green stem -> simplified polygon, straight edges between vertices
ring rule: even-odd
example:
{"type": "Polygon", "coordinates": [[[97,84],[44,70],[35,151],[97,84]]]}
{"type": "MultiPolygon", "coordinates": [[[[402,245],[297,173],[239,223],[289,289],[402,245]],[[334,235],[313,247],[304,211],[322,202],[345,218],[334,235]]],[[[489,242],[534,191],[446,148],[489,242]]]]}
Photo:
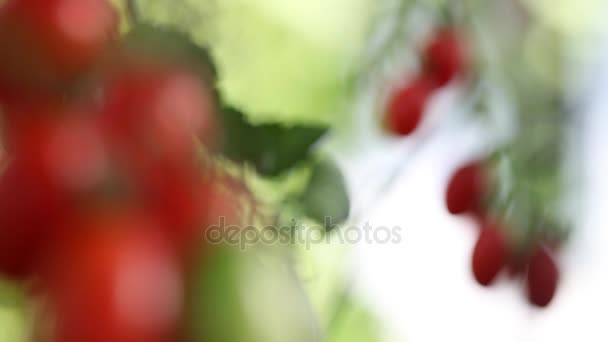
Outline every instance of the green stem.
{"type": "Polygon", "coordinates": [[[139,21],[139,13],[137,5],[136,0],[125,0],[125,5],[128,18],[129,21],[131,25],[132,26],[136,25],[139,21]]]}

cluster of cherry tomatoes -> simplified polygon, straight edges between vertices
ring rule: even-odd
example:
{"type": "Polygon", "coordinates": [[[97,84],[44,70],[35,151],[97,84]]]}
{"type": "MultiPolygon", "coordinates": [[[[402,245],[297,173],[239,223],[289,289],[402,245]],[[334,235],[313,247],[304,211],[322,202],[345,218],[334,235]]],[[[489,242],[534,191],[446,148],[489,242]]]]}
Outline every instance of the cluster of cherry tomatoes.
{"type": "Polygon", "coordinates": [[[216,104],[212,87],[185,64],[155,61],[153,56],[122,53],[118,43],[118,15],[108,0],[6,0],[0,7],[0,109],[2,115],[3,141],[6,151],[0,183],[0,274],[28,285],[33,298],[41,298],[43,318],[36,330],[40,340],[63,341],[122,341],[129,342],[174,341],[180,338],[189,263],[202,241],[201,227],[214,215],[208,209],[220,207],[217,187],[197,153],[198,142],[213,144],[216,104]]]}
{"type": "MultiPolygon", "coordinates": [[[[472,263],[473,273],[477,282],[485,286],[490,285],[503,269],[508,269],[513,276],[522,275],[526,277],[529,302],[540,307],[550,304],[558,285],[559,271],[548,243],[536,238],[527,239],[523,244],[515,241],[513,230],[508,228],[507,224],[489,214],[485,204],[492,193],[492,186],[487,169],[482,162],[472,162],[457,170],[450,181],[446,195],[446,207],[451,214],[470,214],[476,217],[480,227],[479,237],[473,252],[472,263]]],[[[412,78],[410,82],[399,88],[391,96],[385,118],[385,124],[391,133],[402,136],[413,134],[423,119],[428,102],[433,93],[463,74],[468,66],[466,50],[462,39],[454,28],[445,27],[432,34],[422,54],[422,66],[420,74],[412,78]]]]}
{"type": "Polygon", "coordinates": [[[494,217],[487,213],[486,203],[492,192],[492,182],[490,173],[487,166],[483,162],[475,161],[463,166],[454,173],[449,182],[446,193],[446,206],[449,212],[456,215],[472,215],[476,217],[480,228],[478,238],[472,254],[472,270],[475,278],[478,283],[485,286],[491,285],[503,269],[513,277],[524,277],[526,281],[527,294],[530,303],[540,307],[547,306],[552,300],[556,291],[559,279],[559,269],[553,255],[553,243],[534,236],[526,236],[522,244],[521,237],[515,237],[514,231],[504,219],[494,217]]]}
{"type": "Polygon", "coordinates": [[[404,136],[413,133],[422,121],[429,99],[437,89],[443,87],[459,76],[466,69],[466,57],[462,39],[454,28],[446,27],[437,31],[430,39],[422,55],[422,68],[420,74],[416,76],[408,83],[397,89],[391,97],[385,119],[385,123],[389,131],[397,135],[404,136]]]}

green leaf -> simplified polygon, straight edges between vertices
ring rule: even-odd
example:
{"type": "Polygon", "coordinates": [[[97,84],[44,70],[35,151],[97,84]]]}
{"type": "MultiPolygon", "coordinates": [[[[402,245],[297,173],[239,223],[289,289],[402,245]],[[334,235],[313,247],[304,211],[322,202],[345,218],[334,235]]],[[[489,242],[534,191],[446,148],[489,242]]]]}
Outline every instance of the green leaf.
{"type": "Polygon", "coordinates": [[[319,162],[314,168],[308,187],[304,193],[302,199],[302,203],[305,214],[311,218],[324,224],[327,230],[331,230],[337,225],[343,223],[348,218],[350,210],[350,204],[346,186],[343,176],[339,168],[332,161],[324,160],[319,162]]]}
{"type": "Polygon", "coordinates": [[[277,124],[251,125],[240,111],[231,108],[223,110],[222,121],[224,131],[223,140],[223,152],[227,157],[236,161],[249,163],[261,174],[267,176],[276,176],[294,167],[298,162],[307,159],[313,146],[325,133],[328,129],[317,127],[289,127],[277,124]]]}
{"type": "Polygon", "coordinates": [[[122,47],[128,57],[131,56],[138,59],[152,57],[154,62],[183,65],[190,67],[211,85],[215,86],[217,76],[217,72],[212,59],[210,55],[206,49],[194,43],[187,34],[171,28],[143,23],[140,23],[133,27],[122,39],[122,47]]]}

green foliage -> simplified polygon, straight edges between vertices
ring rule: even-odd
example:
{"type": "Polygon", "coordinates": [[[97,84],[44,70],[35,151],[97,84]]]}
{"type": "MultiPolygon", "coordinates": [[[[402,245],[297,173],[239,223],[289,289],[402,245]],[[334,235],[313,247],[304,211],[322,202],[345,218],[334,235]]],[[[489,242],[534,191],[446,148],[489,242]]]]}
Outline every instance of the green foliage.
{"type": "Polygon", "coordinates": [[[350,209],[350,204],[346,186],[343,176],[339,168],[332,162],[328,160],[321,160],[315,166],[309,184],[302,197],[302,204],[305,214],[311,218],[319,222],[324,223],[327,230],[331,230],[337,225],[342,223],[348,218],[350,209]]]}
{"type": "Polygon", "coordinates": [[[289,127],[278,124],[251,125],[242,113],[232,108],[226,108],[222,114],[222,122],[224,131],[222,149],[223,153],[228,157],[238,162],[244,162],[250,164],[261,174],[267,176],[276,176],[295,166],[299,162],[307,158],[313,145],[325,134],[327,128],[311,127],[289,127]]]}
{"type": "Polygon", "coordinates": [[[143,23],[140,23],[131,28],[129,32],[122,38],[122,45],[127,55],[132,55],[139,59],[142,56],[153,56],[154,60],[170,64],[176,64],[185,65],[192,68],[205,80],[212,85],[216,84],[217,72],[211,57],[206,49],[194,43],[188,35],[171,28],[143,23]]]}
{"type": "Polygon", "coordinates": [[[143,20],[179,28],[191,34],[197,43],[209,46],[219,71],[219,87],[226,102],[232,106],[243,110],[251,122],[257,123],[280,122],[286,124],[333,124],[344,113],[372,24],[375,18],[376,0],[333,0],[311,1],[257,0],[184,0],[180,2],[148,0],[138,0],[139,8],[143,20]]]}

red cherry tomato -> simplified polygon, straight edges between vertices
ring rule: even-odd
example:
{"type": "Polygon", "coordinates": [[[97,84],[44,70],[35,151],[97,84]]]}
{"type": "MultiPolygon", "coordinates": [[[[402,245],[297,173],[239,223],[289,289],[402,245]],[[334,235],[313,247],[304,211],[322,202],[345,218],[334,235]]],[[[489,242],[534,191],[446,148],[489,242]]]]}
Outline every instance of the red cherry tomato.
{"type": "Polygon", "coordinates": [[[32,266],[54,238],[58,236],[63,228],[62,223],[72,208],[68,196],[37,175],[36,171],[25,167],[17,162],[10,162],[0,177],[0,273],[19,279],[29,275],[32,266]]]}
{"type": "Polygon", "coordinates": [[[502,269],[506,266],[510,252],[507,239],[502,227],[492,223],[487,223],[480,232],[477,242],[474,248],[472,259],[472,268],[476,281],[480,284],[486,286],[491,284],[502,269]]]}
{"type": "Polygon", "coordinates": [[[389,131],[397,135],[405,136],[414,132],[417,128],[422,120],[429,99],[436,86],[433,80],[425,77],[419,77],[407,85],[397,90],[390,101],[386,118],[386,124],[389,131]]]}
{"type": "Polygon", "coordinates": [[[47,294],[49,311],[55,324],[50,341],[72,342],[88,341],[143,342],[167,342],[175,340],[176,327],[181,316],[183,302],[183,279],[180,266],[172,249],[159,234],[154,222],[145,217],[127,215],[123,217],[97,217],[85,224],[86,220],[73,229],[73,235],[56,245],[56,249],[41,268],[41,293],[47,294]]]}
{"type": "Polygon", "coordinates": [[[128,159],[139,158],[147,158],[159,160],[166,159],[178,160],[192,154],[193,138],[198,137],[206,141],[212,138],[214,131],[213,103],[208,87],[194,75],[184,70],[174,70],[151,67],[132,67],[116,72],[105,91],[104,106],[102,113],[102,124],[111,140],[129,155],[128,159]]]}
{"type": "Polygon", "coordinates": [[[552,300],[556,291],[559,279],[559,272],[558,267],[549,249],[543,245],[538,245],[529,259],[527,277],[528,299],[534,305],[541,307],[547,306],[552,300]]]}
{"type": "Polygon", "coordinates": [[[430,40],[424,52],[425,70],[427,74],[435,79],[439,86],[444,86],[454,79],[464,71],[466,62],[461,37],[451,28],[446,28],[435,34],[430,40]]]}
{"type": "Polygon", "coordinates": [[[25,167],[32,171],[35,177],[40,177],[60,188],[69,191],[79,191],[90,189],[101,182],[107,175],[110,161],[101,133],[88,113],[71,113],[61,112],[54,116],[27,116],[10,126],[9,153],[25,167]]]}
{"type": "Polygon", "coordinates": [[[17,84],[31,90],[42,88],[56,92],[59,87],[79,77],[81,73],[88,71],[101,57],[118,33],[118,16],[111,4],[106,0],[8,0],[0,8],[0,46],[5,47],[0,55],[0,78],[12,84],[17,84]]]}
{"type": "Polygon", "coordinates": [[[455,172],[449,182],[446,193],[446,206],[449,212],[453,214],[473,213],[479,211],[486,188],[486,177],[484,173],[484,168],[481,163],[476,161],[468,164],[462,167],[455,172]]]}
{"type": "Polygon", "coordinates": [[[160,163],[151,168],[142,169],[136,172],[132,181],[135,185],[135,191],[141,196],[140,200],[146,208],[153,212],[162,220],[164,228],[170,239],[174,241],[181,250],[187,253],[193,248],[200,248],[204,232],[202,225],[209,200],[207,183],[203,179],[203,175],[200,169],[192,165],[188,165],[165,163],[160,163]]]}

